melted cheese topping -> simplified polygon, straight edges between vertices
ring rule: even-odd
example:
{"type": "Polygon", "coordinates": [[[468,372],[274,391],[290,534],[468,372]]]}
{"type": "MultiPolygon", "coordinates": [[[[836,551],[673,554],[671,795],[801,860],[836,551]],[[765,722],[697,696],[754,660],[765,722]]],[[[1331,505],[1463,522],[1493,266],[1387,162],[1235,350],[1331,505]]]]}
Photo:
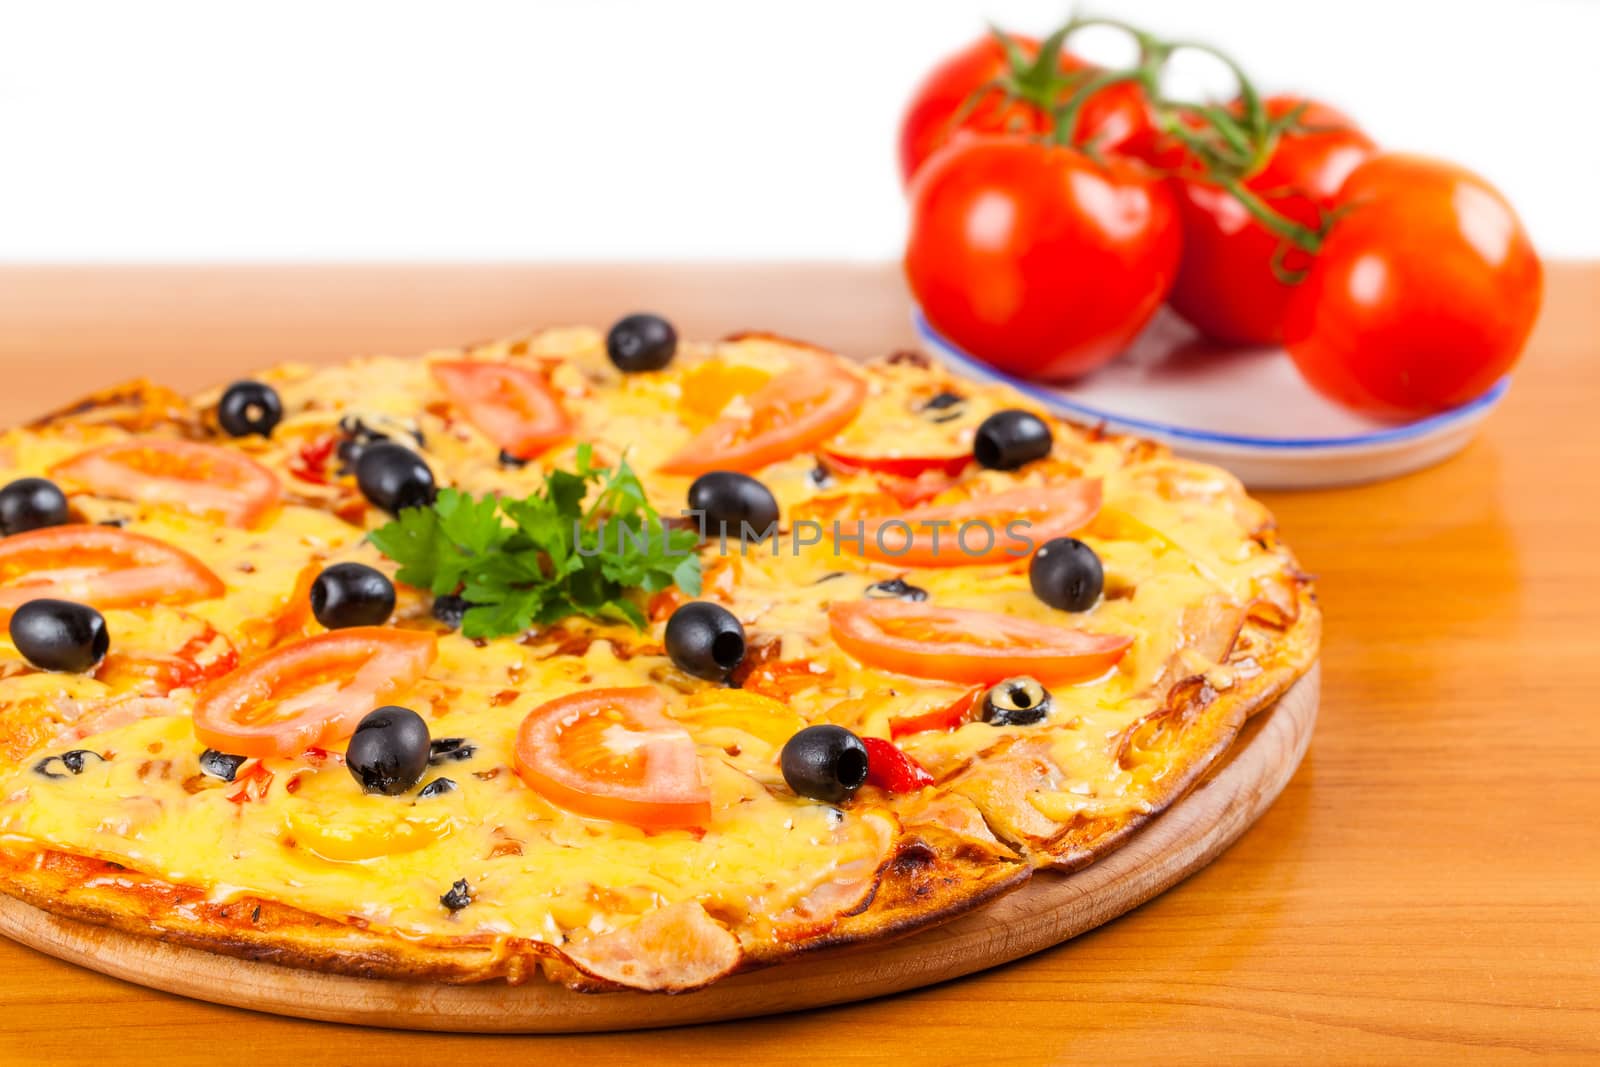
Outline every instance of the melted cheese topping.
{"type": "MultiPolygon", "coordinates": [[[[1055,456],[1016,474],[974,469],[927,495],[937,504],[1072,476],[1103,477],[1105,511],[1082,536],[1104,561],[1107,597],[1083,616],[1062,616],[1033,597],[1023,563],[918,570],[864,560],[832,544],[705,547],[706,591],[745,621],[753,649],[776,645],[772,662],[801,665],[785,675],[775,701],[728,707],[709,685],[680,673],[661,652],[662,622],[645,633],[569,620],[561,634],[595,637],[580,654],[559,653],[550,641],[476,643],[448,634],[427,677],[405,701],[426,715],[433,738],[463,737],[471,754],[433,766],[423,782],[449,777],[457,788],[429,797],[364,796],[337,758],[268,759],[249,773],[248,789],[202,775],[188,687],[160,694],[125,678],[38,674],[0,640],[0,698],[11,769],[0,769],[0,839],[10,848],[58,847],[210,890],[218,899],[247,894],[416,936],[484,933],[562,942],[613,929],[663,905],[694,899],[727,920],[758,924],[805,912],[806,895],[846,871],[877,866],[894,834],[888,799],[870,788],[844,810],[790,795],[776,766],[782,740],[805,722],[836,721],[867,735],[888,736],[891,720],[948,706],[965,688],[867,669],[832,645],[825,616],[829,605],[860,598],[869,584],[898,576],[926,590],[931,601],[1134,638],[1119,667],[1090,682],[1057,688],[1046,724],[997,728],[981,722],[904,737],[900,745],[937,774],[954,774],[1019,739],[1043,743],[1057,772],[1029,801],[1046,820],[1139,812],[1162,769],[1120,765],[1116,740],[1153,709],[1174,671],[1222,671],[1203,651],[1207,610],[1238,609],[1286,571],[1285,558],[1250,539],[1265,516],[1225,473],[1159,456],[1149,460],[1058,424],[1055,456]],[[577,689],[656,685],[698,745],[715,812],[709,831],[652,833],[563,811],[526,787],[511,767],[516,728],[534,706],[577,689]],[[91,749],[81,774],[46,778],[33,765],[68,748],[91,749]],[[460,878],[472,886],[472,905],[452,913],[439,899],[460,878]]],[[[707,411],[706,380],[749,391],[805,354],[768,338],[683,348],[667,371],[622,376],[608,363],[596,331],[566,330],[476,349],[470,356],[542,365],[577,423],[573,446],[559,446],[524,469],[499,465],[495,446],[453,409],[426,369],[430,359],[369,358],[332,368],[280,367],[262,376],[281,392],[287,415],[271,439],[232,442],[281,474],[291,501],[256,530],[223,529],[178,511],[77,496],[73,505],[90,521],[114,520],[190,551],[224,579],[227,595],[201,603],[106,613],[114,651],[174,652],[207,623],[246,659],[276,642],[319,629],[295,602],[306,570],[351,557],[391,570],[360,537],[383,518],[355,504],[349,478],[302,476],[298,450],[334,433],[345,416],[415,436],[441,483],[523,496],[539,485],[542,468],[571,465],[576,441],[591,441],[601,462],[627,455],[663,515],[681,508],[690,479],[653,470],[717,414],[742,410],[738,391],[707,411]]],[[[970,450],[973,430],[991,412],[1025,401],[917,367],[874,366],[863,411],[828,447],[855,457],[948,456],[970,450]],[[962,403],[930,413],[926,400],[948,390],[962,403]]],[[[870,472],[827,470],[808,452],[762,470],[785,515],[882,504],[886,484],[870,472]]],[[[70,422],[0,436],[0,481],[32,473],[125,431],[70,422]]],[[[426,598],[403,589],[399,617],[425,626],[426,598]]]]}

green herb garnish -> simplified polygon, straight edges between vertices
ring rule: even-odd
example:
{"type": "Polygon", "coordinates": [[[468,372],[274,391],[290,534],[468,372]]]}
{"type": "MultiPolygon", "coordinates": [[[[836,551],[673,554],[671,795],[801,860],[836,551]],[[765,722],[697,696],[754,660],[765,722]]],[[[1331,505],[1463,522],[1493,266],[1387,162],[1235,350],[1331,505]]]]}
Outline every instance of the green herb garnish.
{"type": "Polygon", "coordinates": [[[701,578],[695,530],[666,528],[647,500],[642,485],[624,460],[614,468],[594,467],[589,445],[578,448],[576,470],[546,472],[544,489],[522,500],[443,489],[431,506],[402,510],[395,519],[367,535],[376,547],[399,565],[397,580],[439,595],[458,594],[471,605],[463,618],[463,635],[486,638],[513,635],[575,615],[628,622],[642,629],[647,619],[630,592],[654,593],[675,584],[691,596],[699,595],[701,578]]]}

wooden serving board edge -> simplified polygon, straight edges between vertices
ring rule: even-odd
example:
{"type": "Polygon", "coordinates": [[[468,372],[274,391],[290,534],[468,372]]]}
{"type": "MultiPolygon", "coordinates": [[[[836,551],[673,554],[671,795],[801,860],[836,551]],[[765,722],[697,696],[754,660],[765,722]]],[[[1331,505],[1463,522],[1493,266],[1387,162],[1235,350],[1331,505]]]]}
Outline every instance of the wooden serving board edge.
{"type": "Polygon", "coordinates": [[[540,1033],[648,1029],[780,1013],[862,1000],[931,985],[1014,961],[1064,942],[1139,906],[1206,865],[1236,840],[1268,809],[1297,770],[1314,730],[1320,689],[1320,666],[1316,665],[1270,709],[1252,720],[1224,760],[1198,787],[1106,858],[1072,875],[1039,874],[1023,888],[951,923],[881,946],[832,954],[725,979],[702,991],[674,996],[637,993],[581,994],[538,980],[517,987],[498,983],[458,986],[352,978],[297,970],[213,954],[54,916],[12,898],[0,896],[0,933],[50,955],[129,982],[216,1003],[308,1019],[407,1029],[471,1032],[540,1033]]]}

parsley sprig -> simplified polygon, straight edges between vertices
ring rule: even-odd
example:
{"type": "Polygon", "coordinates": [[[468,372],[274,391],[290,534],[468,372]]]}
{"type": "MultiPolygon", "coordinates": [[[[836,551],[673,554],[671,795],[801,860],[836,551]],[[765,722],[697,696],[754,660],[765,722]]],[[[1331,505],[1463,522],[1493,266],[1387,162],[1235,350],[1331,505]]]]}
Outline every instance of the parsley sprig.
{"type": "Polygon", "coordinates": [[[543,489],[521,500],[442,489],[431,506],[407,509],[368,536],[376,547],[399,565],[398,580],[440,596],[458,593],[469,605],[461,629],[466,636],[490,638],[515,634],[577,615],[603,620],[622,620],[642,629],[647,619],[630,592],[654,593],[675,584],[692,597],[700,594],[701,575],[694,530],[666,528],[647,500],[642,484],[624,460],[614,468],[593,466],[591,447],[584,445],[577,450],[575,471],[549,470],[543,489]]]}

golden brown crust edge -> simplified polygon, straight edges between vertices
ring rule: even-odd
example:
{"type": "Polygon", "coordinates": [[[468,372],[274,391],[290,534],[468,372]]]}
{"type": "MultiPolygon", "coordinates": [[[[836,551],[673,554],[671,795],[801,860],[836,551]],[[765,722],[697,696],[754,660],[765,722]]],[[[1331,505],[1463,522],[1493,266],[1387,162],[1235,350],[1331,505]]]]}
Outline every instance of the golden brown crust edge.
{"type": "MultiPolygon", "coordinates": [[[[586,962],[588,943],[574,944],[569,952],[551,944],[518,938],[467,935],[457,939],[416,939],[314,915],[274,901],[248,897],[225,902],[210,901],[203,890],[147,876],[106,861],[52,850],[41,852],[0,850],[0,890],[33,906],[70,919],[232,957],[360,978],[465,984],[500,979],[519,985],[543,967],[550,977],[585,993],[630,988],[687,991],[731,972],[767,966],[828,949],[892,939],[949,920],[1025,883],[1032,868],[998,842],[987,847],[931,827],[903,834],[875,874],[863,900],[837,919],[770,932],[741,944],[731,961],[708,969],[700,982],[669,975],[623,984],[586,962]]],[[[660,930],[661,938],[677,936],[677,929],[660,930]]]]}
{"type": "MultiPolygon", "coordinates": [[[[1210,732],[1210,742],[1203,755],[1189,763],[1180,774],[1167,778],[1164,794],[1154,802],[1150,810],[1107,830],[1089,824],[1069,827],[1045,849],[1052,867],[1066,871],[1078,870],[1122,846],[1130,836],[1188,794],[1206,778],[1228,752],[1249,719],[1273,706],[1313,666],[1320,647],[1321,615],[1311,589],[1301,587],[1299,615],[1274,646],[1270,661],[1263,664],[1261,673],[1239,683],[1202,707],[1200,729],[1210,732]]],[[[1265,629],[1248,622],[1245,631],[1265,629]]]]}

